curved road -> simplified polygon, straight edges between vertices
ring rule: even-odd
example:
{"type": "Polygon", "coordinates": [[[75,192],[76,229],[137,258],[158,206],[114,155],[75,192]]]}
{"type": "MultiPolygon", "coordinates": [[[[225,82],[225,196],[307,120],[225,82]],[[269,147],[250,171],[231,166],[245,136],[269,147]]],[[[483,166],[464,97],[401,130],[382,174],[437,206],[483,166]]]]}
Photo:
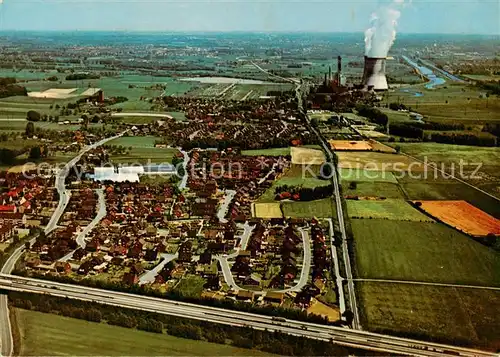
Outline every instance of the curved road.
{"type": "MultiPolygon", "coordinates": [[[[71,169],[86,153],[114,139],[121,137],[124,133],[105,139],[86,147],[74,158],[67,163],[56,175],[55,186],[59,194],[59,202],[58,206],[54,212],[49,223],[44,230],[47,235],[54,230],[68,203],[70,198],[70,193],[65,186],[65,180],[71,169]]],[[[8,300],[7,295],[0,295],[0,343],[1,345],[0,354],[5,357],[13,355],[13,341],[8,306],[8,300]]],[[[17,261],[21,256],[24,250],[24,245],[15,250],[3,266],[0,272],[3,274],[11,274],[17,261]]],[[[35,238],[29,242],[32,244],[37,240],[35,238]]]]}

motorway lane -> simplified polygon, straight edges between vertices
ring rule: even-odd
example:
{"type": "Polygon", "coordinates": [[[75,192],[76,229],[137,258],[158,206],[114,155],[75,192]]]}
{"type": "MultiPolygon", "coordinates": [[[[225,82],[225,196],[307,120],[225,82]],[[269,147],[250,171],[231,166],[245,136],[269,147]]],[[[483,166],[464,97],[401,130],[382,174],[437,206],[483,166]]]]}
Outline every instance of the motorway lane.
{"type": "Polygon", "coordinates": [[[321,340],[330,340],[337,344],[376,351],[382,351],[393,353],[427,356],[443,356],[445,351],[451,351],[462,356],[495,356],[492,353],[438,344],[418,341],[331,326],[318,325],[291,320],[277,321],[268,316],[210,307],[155,298],[70,285],[26,278],[0,275],[0,287],[14,290],[35,292],[88,301],[95,301],[100,303],[153,312],[235,326],[249,326],[259,329],[275,330],[285,333],[321,340]]]}

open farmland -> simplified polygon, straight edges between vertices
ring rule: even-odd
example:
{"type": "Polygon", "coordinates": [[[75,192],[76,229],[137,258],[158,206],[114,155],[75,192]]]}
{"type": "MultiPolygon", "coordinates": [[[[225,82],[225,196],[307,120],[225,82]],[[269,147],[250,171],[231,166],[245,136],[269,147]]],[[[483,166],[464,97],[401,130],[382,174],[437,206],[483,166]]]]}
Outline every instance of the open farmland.
{"type": "Polygon", "coordinates": [[[100,356],[104,353],[109,356],[156,356],[160,355],[179,356],[190,356],[237,355],[246,356],[251,355],[256,356],[267,355],[261,352],[205,342],[185,339],[163,334],[157,334],[104,324],[84,321],[56,315],[24,310],[16,309],[21,337],[21,345],[20,356],[58,355],[87,356],[100,356]],[[86,332],[82,338],[82,331],[86,332]]]}
{"type": "Polygon", "coordinates": [[[368,170],[358,169],[350,169],[340,168],[339,171],[341,181],[350,181],[373,182],[381,182],[396,183],[398,182],[395,177],[393,173],[389,171],[368,170]]]}
{"type": "Polygon", "coordinates": [[[297,147],[291,147],[291,155],[293,164],[302,165],[321,165],[325,163],[326,159],[323,151],[309,148],[297,147]]]}
{"type": "MultiPolygon", "coordinates": [[[[414,109],[421,114],[426,115],[431,121],[448,122],[470,124],[484,123],[494,121],[499,122],[500,120],[497,114],[500,110],[500,98],[493,96],[489,98],[479,98],[482,91],[475,88],[460,84],[448,84],[428,91],[423,84],[421,85],[409,86],[410,91],[406,92],[401,91],[397,93],[399,102],[414,109]],[[415,91],[423,93],[423,96],[413,96],[415,91]]],[[[395,100],[393,94],[391,97],[384,100],[384,104],[395,100]]]]}
{"type": "Polygon", "coordinates": [[[107,145],[119,146],[123,146],[135,148],[154,148],[155,142],[162,138],[151,136],[124,136],[113,140],[107,143],[107,145]]]}
{"type": "Polygon", "coordinates": [[[398,184],[386,182],[356,182],[356,187],[351,189],[350,184],[352,182],[346,182],[342,184],[342,191],[346,197],[347,196],[372,197],[384,197],[389,198],[404,199],[405,197],[403,192],[400,188],[398,184]]]}
{"type": "MultiPolygon", "coordinates": [[[[257,150],[245,150],[241,151],[242,155],[253,156],[287,156],[291,155],[291,150],[290,146],[285,148],[273,148],[257,150]]],[[[309,148],[314,149],[321,150],[321,147],[317,145],[306,145],[302,147],[305,148],[309,148]]]]}
{"type": "Polygon", "coordinates": [[[356,244],[356,265],[359,278],[400,280],[472,285],[500,286],[500,255],[491,249],[477,242],[473,239],[441,223],[432,223],[412,222],[375,219],[371,220],[351,220],[352,227],[356,244]]]}
{"type": "Polygon", "coordinates": [[[252,213],[253,217],[260,218],[268,219],[275,218],[282,218],[283,214],[281,210],[281,204],[278,202],[262,203],[252,203],[252,213]]]}
{"type": "Polygon", "coordinates": [[[370,151],[373,149],[371,145],[366,141],[360,141],[338,140],[329,140],[329,143],[332,149],[336,151],[370,151]]]}
{"type": "Polygon", "coordinates": [[[115,163],[127,164],[138,163],[145,164],[149,163],[164,164],[171,163],[173,158],[178,152],[178,150],[173,148],[155,148],[154,143],[157,138],[155,137],[122,137],[109,142],[107,145],[112,146],[121,146],[126,149],[126,153],[118,154],[112,154],[109,159],[115,163]]]}
{"type": "Polygon", "coordinates": [[[405,171],[409,170],[418,172],[423,170],[423,165],[404,155],[392,154],[373,152],[335,152],[339,159],[339,168],[356,168],[372,170],[387,171],[405,171]]]}
{"type": "Polygon", "coordinates": [[[336,211],[332,198],[326,198],[324,199],[306,202],[282,202],[282,208],[285,218],[310,218],[314,217],[321,218],[328,218],[335,217],[336,211]]]}
{"type": "Polygon", "coordinates": [[[500,235],[500,220],[493,217],[464,201],[414,201],[421,206],[419,207],[432,216],[445,223],[467,234],[474,236],[485,236],[489,234],[500,235]]]}
{"type": "Polygon", "coordinates": [[[498,200],[476,190],[476,189],[454,180],[445,180],[417,179],[406,178],[398,180],[408,200],[464,200],[491,215],[500,219],[500,205],[498,200]]]}
{"type": "Polygon", "coordinates": [[[433,222],[433,220],[417,210],[404,200],[392,199],[386,199],[384,200],[347,200],[347,205],[349,217],[359,219],[381,219],[405,221],[426,222],[433,222]]]}
{"type": "Polygon", "coordinates": [[[480,348],[486,348],[494,351],[500,349],[500,315],[496,312],[500,311],[500,291],[457,288],[372,282],[355,283],[362,308],[361,313],[362,325],[370,331],[393,334],[420,339],[427,339],[457,345],[462,345],[480,348]]]}
{"type": "Polygon", "coordinates": [[[223,80],[218,80],[214,77],[212,81],[203,81],[195,87],[193,87],[186,95],[201,97],[212,97],[227,100],[235,100],[239,101],[252,99],[253,100],[268,96],[270,91],[289,91],[293,89],[292,84],[274,83],[268,83],[264,82],[258,83],[240,83],[238,79],[232,78],[223,78],[223,80]]]}

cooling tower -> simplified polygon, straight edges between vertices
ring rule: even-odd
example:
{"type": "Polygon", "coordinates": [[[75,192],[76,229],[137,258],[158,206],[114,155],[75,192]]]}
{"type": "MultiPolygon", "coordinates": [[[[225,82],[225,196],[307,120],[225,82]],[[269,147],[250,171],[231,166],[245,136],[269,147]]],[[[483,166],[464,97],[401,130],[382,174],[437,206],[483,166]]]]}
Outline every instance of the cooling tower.
{"type": "Polygon", "coordinates": [[[365,56],[365,61],[363,77],[363,85],[367,86],[368,88],[372,88],[376,91],[381,91],[388,90],[388,86],[386,76],[385,77],[386,59],[384,58],[373,58],[365,56]]]}

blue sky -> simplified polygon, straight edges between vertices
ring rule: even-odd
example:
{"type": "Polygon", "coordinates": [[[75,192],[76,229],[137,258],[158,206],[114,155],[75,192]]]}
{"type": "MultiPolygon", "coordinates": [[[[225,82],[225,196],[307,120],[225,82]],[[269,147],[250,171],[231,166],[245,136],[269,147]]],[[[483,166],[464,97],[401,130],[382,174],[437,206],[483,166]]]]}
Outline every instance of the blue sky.
{"type": "MultiPolygon", "coordinates": [[[[213,0],[34,0],[3,0],[0,10],[0,30],[52,30],[173,31],[308,31],[331,32],[362,32],[368,27],[370,15],[381,2],[376,0],[256,0],[231,0],[225,1],[213,0]]],[[[500,34],[500,0],[414,0],[409,4],[404,4],[397,32],[404,33],[463,33],[500,34]]]]}

